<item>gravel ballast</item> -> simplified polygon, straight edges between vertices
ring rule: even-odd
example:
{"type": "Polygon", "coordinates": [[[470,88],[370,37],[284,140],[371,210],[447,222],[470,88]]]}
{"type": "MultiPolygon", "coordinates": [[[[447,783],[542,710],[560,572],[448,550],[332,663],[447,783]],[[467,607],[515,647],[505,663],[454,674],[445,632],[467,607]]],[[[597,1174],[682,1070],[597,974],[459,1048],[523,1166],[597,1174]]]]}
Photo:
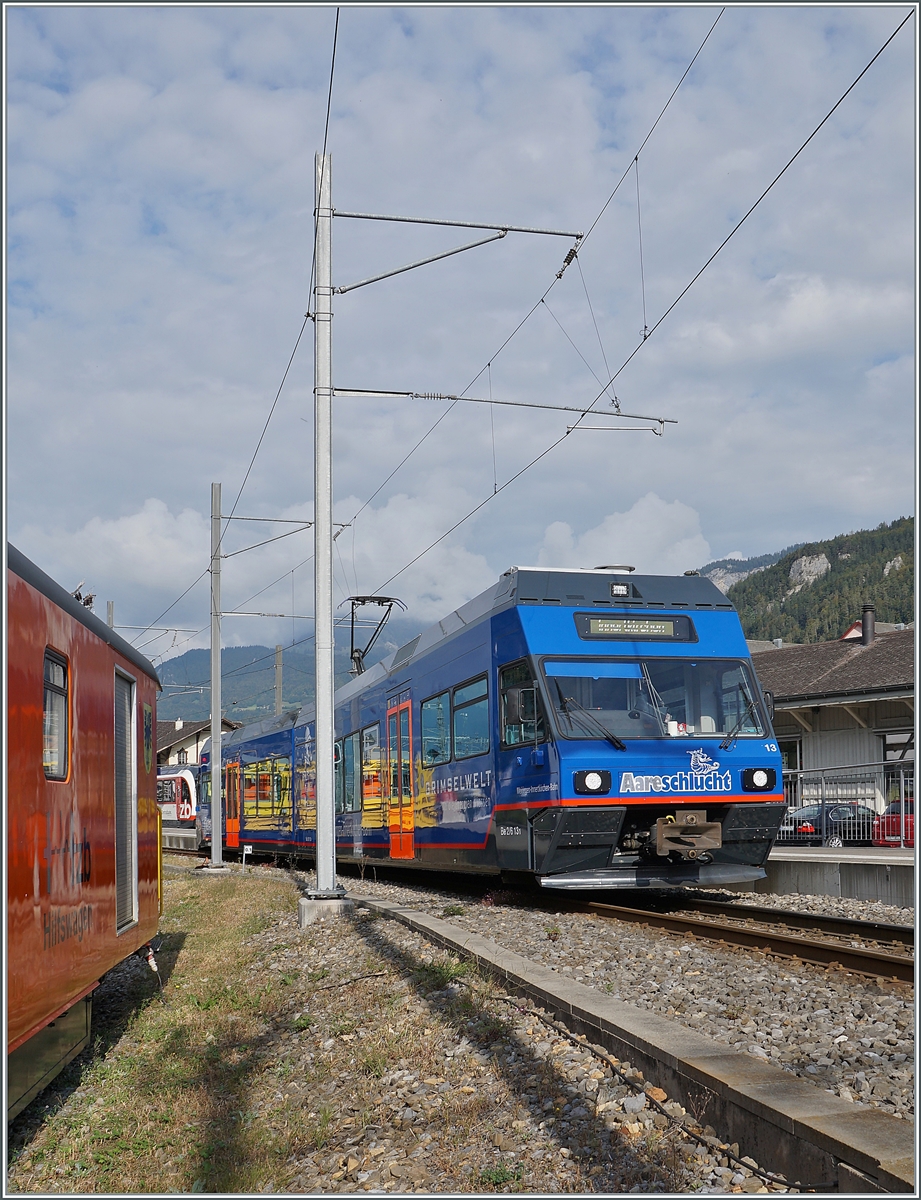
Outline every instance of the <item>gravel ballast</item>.
{"type": "MultiPolygon", "coordinates": [[[[580,983],[596,987],[615,998],[682,1023],[713,1040],[766,1060],[854,1103],[874,1105],[901,1119],[914,1118],[914,999],[911,987],[816,967],[640,927],[577,914],[536,912],[512,893],[498,892],[475,898],[446,889],[370,881],[352,884],[354,892],[409,905],[436,917],[452,904],[464,910],[447,918],[464,929],[481,934],[580,983]]],[[[909,924],[913,911],[872,902],[813,896],[782,897],[757,895],[747,899],[752,905],[899,924],[909,924]]],[[[712,892],[693,896],[747,901],[733,894],[712,892]]]]}

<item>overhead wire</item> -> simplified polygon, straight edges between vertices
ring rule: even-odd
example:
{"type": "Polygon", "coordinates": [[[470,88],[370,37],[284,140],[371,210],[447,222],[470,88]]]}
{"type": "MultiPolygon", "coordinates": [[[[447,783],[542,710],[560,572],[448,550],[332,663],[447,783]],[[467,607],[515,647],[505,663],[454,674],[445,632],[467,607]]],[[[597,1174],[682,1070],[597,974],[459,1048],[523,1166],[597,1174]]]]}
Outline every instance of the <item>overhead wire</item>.
{"type": "Polygon", "coordinates": [[[638,154],[634,160],[634,166],[636,186],[638,234],[639,242],[639,261],[640,265],[643,321],[643,340],[649,336],[646,305],[645,280],[641,216],[640,193],[639,176],[638,171],[639,157],[638,154]]]}
{"type": "MultiPolygon", "coordinates": [[[[582,268],[581,262],[577,255],[575,262],[578,270],[598,341],[606,374],[610,374],[610,370],[603,342],[591,300],[582,268]]],[[[619,412],[619,401],[612,391],[613,403],[619,412]]]]}
{"type": "Polygon", "coordinates": [[[910,11],[845,91],[758,198],[747,211],[649,331],[649,335],[643,338],[594,399],[589,409],[575,421],[574,425],[538,455],[495,492],[476,505],[448,530],[415,556],[398,571],[380,585],[381,589],[390,584],[416,562],[478,512],[498,494],[523,475],[560,444],[584,419],[649,338],[668,316],[715,259],[720,252],[830,118],[840,105],[900,31],[914,13],[910,11]]]}
{"type": "MultiPolygon", "coordinates": [[[[375,490],[362,504],[356,511],[348,524],[352,526],[354,539],[354,524],[358,518],[409,460],[434,432],[451,412],[459,401],[454,400],[448,406],[415,443],[375,490]]],[[[517,335],[542,304],[547,308],[547,312],[551,311],[545,303],[547,297],[552,289],[562,277],[562,270],[553,276],[554,277],[539,299],[504,339],[487,363],[468,383],[461,393],[462,397],[480,378],[484,372],[491,369],[491,364],[517,335]]],[[[672,91],[640,145],[634,156],[635,159],[646,145],[693,66],[714,30],[720,18],[725,11],[725,5],[720,11],[688,65],[672,91]]],[[[492,496],[497,495],[533,466],[561,441],[568,435],[569,430],[560,439],[530,462],[517,474],[500,486],[496,486],[492,496]]],[[[585,243],[585,239],[594,229],[625,179],[629,173],[629,166],[610,194],[580,243],[580,249],[585,243]]],[[[338,8],[337,19],[334,34],[334,43],[331,68],[330,85],[327,113],[327,132],[331,101],[333,72],[335,63],[335,54],[338,31],[338,8]]],[[[479,510],[482,504],[472,510],[456,525],[451,528],[427,549],[431,549],[479,510]]],[[[251,600],[280,581],[283,576],[271,582],[248,599],[251,600]]],[[[592,369],[563,329],[564,334],[589,367],[596,379],[600,383],[597,375],[592,369]]],[[[314,264],[311,269],[311,290],[315,264],[316,242],[316,222],[315,224],[314,253],[314,264]]],[[[304,566],[312,559],[312,555],[293,568],[292,572],[297,570],[304,566]]],[[[602,354],[607,368],[607,362],[602,344],[602,354]]],[[[595,321],[596,332],[601,343],[600,334],[595,321]]],[[[588,300],[588,295],[583,275],[583,285],[588,300]]],[[[326,148],[326,136],[324,136],[324,160],[326,148]]],[[[403,570],[407,569],[420,555],[410,563],[403,570]]],[[[577,425],[581,422],[582,418],[578,418],[577,425]]],[[[594,313],[592,309],[592,317],[594,322],[594,313]]],[[[591,311],[591,303],[589,299],[589,306],[591,311]]],[[[381,587],[387,586],[383,583],[381,587]]]]}
{"type": "Polygon", "coordinates": [[[627,177],[634,161],[642,151],[649,140],[696,61],[725,11],[725,5],[720,11],[700,45],[653,124],[641,143],[629,165],[612,191],[594,220],[583,237],[580,248],[584,245],[617,193],[622,184],[627,177]]]}
{"type": "MultiPolygon", "coordinates": [[[[488,363],[470,381],[460,394],[464,396],[525,325],[539,308],[563,274],[562,269],[555,276],[541,296],[507,336],[490,358],[488,363]]],[[[362,513],[457,405],[454,400],[413,446],[403,458],[354,514],[352,522],[362,513]]],[[[661,120],[703,49],[725,10],[724,5],[640,145],[634,157],[641,152],[661,120]]],[[[580,249],[584,246],[586,238],[596,226],[634,164],[632,159],[630,164],[602,207],[579,244],[580,249]]]]}
{"type": "Polygon", "coordinates": [[[601,384],[602,380],[583,353],[576,344],[545,300],[542,300],[544,307],[579,357],[599,384],[601,384]]]}
{"type": "MultiPolygon", "coordinates": [[[[232,519],[252,470],[280,396],[310,316],[309,311],[305,315],[284,373],[267,418],[230,513],[232,519]]],[[[323,146],[323,158],[324,164],[328,139],[340,11],[337,6],[335,21],[323,146]]],[[[136,642],[180,602],[210,571],[207,567],[188,588],[162,613],[135,638],[136,642]]],[[[313,264],[311,268],[311,282],[308,296],[312,291],[316,257],[316,219],[315,217],[314,235],[313,264]]],[[[223,540],[223,530],[220,536],[221,545],[223,540]]]]}
{"type": "Polygon", "coordinates": [[[664,321],[702,275],[732,238],[827,122],[841,104],[914,14],[912,9],[864,67],[828,112],[803,142],[783,167],[712,253],[688,283],[651,328],[648,334],[636,347],[613,375],[601,393],[595,399],[595,403],[626,367],[646,341],[664,321]]]}

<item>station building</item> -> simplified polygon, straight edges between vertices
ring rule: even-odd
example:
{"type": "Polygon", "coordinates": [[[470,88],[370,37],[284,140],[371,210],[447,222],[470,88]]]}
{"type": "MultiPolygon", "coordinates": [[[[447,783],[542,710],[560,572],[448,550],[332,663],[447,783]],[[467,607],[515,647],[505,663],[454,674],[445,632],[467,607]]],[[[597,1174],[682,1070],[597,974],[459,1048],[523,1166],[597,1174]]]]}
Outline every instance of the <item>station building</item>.
{"type": "MultiPolygon", "coordinates": [[[[854,793],[879,810],[891,799],[895,780],[914,777],[914,687],[915,631],[913,627],[875,626],[871,610],[839,640],[809,644],[750,643],[754,665],[763,689],[773,692],[775,708],[774,728],[783,757],[785,773],[810,783],[809,793],[817,792],[823,772],[834,776],[866,774],[868,787],[854,793]]],[[[804,799],[801,788],[793,802],[804,799]]]]}

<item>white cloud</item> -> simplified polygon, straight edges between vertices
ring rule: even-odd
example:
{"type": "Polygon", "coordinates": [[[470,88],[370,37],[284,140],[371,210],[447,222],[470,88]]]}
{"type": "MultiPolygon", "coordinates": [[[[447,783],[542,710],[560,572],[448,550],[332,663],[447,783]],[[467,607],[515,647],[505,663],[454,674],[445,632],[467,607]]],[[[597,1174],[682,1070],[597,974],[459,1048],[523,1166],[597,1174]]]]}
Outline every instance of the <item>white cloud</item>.
{"type": "Polygon", "coordinates": [[[703,565],[710,557],[710,547],[701,532],[699,514],[681,501],[667,502],[651,491],[635,502],[628,511],[610,513],[599,524],[576,536],[567,522],[557,521],[547,527],[538,559],[539,566],[562,566],[590,568],[605,565],[632,565],[641,574],[677,574],[703,565]]]}
{"type": "MultiPolygon", "coordinates": [[[[314,153],[323,141],[333,10],[325,7],[50,7],[7,11],[8,518],[13,541],[63,579],[90,577],[137,624],[154,618],[207,564],[209,482],[236,495],[308,306],[314,153]]],[[[909,24],[616,381],[625,410],[677,417],[662,439],[584,433],[569,438],[390,586],[427,621],[489,584],[509,564],[574,555],[589,564],[635,558],[639,570],[686,570],[731,547],[746,556],[894,518],[913,507],[914,50],[909,24]]],[[[717,14],[707,7],[370,8],[342,9],[330,132],[336,207],[588,229],[717,14]]],[[[643,324],[635,180],[630,174],[569,269],[513,340],[505,341],[553,280],[569,242],[519,235],[335,299],[334,369],[337,386],[452,392],[584,406],[601,388],[565,335],[605,380],[636,348],[643,324]]],[[[896,25],[892,8],[728,8],[640,157],[647,323],[655,322],[896,25]]],[[[571,416],[458,405],[402,467],[398,466],[445,406],[413,400],[336,401],[336,515],[344,521],[398,468],[353,531],[359,590],[375,588],[561,435],[571,416]]],[[[311,498],[312,327],[308,327],[241,502],[250,516],[303,515],[311,498]]],[[[469,240],[458,230],[336,220],[333,281],[343,284],[469,240]]],[[[293,569],[306,534],[228,562],[224,588],[234,604],[293,569]]],[[[168,619],[192,627],[207,621],[207,589],[197,589],[168,619]]],[[[279,626],[227,621],[227,639],[272,640],[279,626]]],[[[262,595],[271,611],[291,611],[290,578],[262,595]]],[[[296,611],[311,590],[306,566],[295,572],[296,611]]],[[[342,536],[344,580],[352,574],[351,532],[342,536]]]]}
{"type": "Polygon", "coordinates": [[[74,532],[65,527],[49,530],[25,525],[21,539],[43,567],[67,587],[71,576],[85,578],[89,589],[99,593],[100,588],[118,586],[133,590],[139,587],[168,593],[187,584],[210,553],[210,524],[200,513],[187,508],[174,516],[162,500],[149,498],[138,512],[114,519],[95,517],[74,532]]]}

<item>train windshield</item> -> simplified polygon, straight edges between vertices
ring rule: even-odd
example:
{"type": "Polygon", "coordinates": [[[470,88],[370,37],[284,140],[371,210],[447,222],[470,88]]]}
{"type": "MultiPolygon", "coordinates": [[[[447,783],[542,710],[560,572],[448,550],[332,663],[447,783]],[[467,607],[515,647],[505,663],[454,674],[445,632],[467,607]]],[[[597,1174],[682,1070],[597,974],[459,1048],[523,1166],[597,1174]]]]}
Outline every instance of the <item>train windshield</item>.
{"type": "Polygon", "coordinates": [[[617,738],[764,736],[766,728],[755,683],[748,665],[737,660],[648,659],[638,660],[596,660],[544,661],[543,668],[546,690],[559,732],[565,738],[595,738],[613,735],[617,738]]]}

